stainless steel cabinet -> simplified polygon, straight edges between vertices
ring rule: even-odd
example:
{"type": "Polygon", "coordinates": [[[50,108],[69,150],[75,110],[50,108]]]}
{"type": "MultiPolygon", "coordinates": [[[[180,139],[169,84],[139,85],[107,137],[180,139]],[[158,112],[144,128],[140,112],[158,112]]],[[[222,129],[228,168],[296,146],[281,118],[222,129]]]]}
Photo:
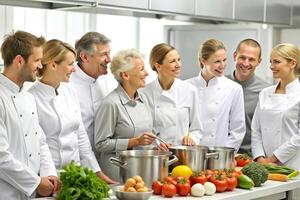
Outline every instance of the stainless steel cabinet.
{"type": "Polygon", "coordinates": [[[249,21],[264,22],[264,4],[265,0],[236,0],[235,3],[235,19],[240,20],[249,21]]]}
{"type": "Polygon", "coordinates": [[[194,15],[195,13],[195,0],[150,0],[150,10],[161,11],[166,12],[179,13],[183,14],[194,15]]]}
{"type": "Polygon", "coordinates": [[[123,7],[139,9],[148,9],[148,0],[101,0],[97,2],[101,5],[105,5],[114,6],[123,7]]]}
{"type": "Polygon", "coordinates": [[[291,22],[292,6],[292,0],[284,0],[286,1],[280,0],[267,0],[266,7],[266,18],[265,22],[268,23],[284,24],[288,24],[288,26],[291,22]]]}
{"type": "Polygon", "coordinates": [[[205,16],[217,18],[223,18],[232,19],[233,17],[234,12],[233,7],[233,0],[196,0],[196,15],[203,16],[205,16]]]}

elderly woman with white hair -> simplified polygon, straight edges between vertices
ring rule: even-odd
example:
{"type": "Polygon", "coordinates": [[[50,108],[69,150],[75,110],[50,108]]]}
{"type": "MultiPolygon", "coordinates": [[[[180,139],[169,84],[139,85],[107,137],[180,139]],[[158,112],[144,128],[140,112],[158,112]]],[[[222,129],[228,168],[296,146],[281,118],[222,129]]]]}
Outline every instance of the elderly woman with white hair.
{"type": "Polygon", "coordinates": [[[111,71],[118,83],[118,87],[103,99],[95,115],[95,129],[94,133],[95,145],[96,150],[100,153],[101,169],[109,176],[120,181],[119,168],[109,163],[109,158],[116,155],[117,151],[132,149],[136,147],[152,144],[156,137],[152,132],[153,122],[150,108],[146,99],[144,96],[136,90],[145,86],[145,79],[148,74],[144,67],[143,57],[135,48],[118,52],[113,58],[111,65],[111,71]]]}

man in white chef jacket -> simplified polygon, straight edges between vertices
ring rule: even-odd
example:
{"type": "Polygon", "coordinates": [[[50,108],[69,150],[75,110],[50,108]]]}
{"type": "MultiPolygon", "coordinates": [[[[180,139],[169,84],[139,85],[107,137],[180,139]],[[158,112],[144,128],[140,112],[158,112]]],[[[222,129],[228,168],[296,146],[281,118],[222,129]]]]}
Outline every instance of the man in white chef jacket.
{"type": "MultiPolygon", "coordinates": [[[[75,46],[77,53],[77,63],[75,66],[75,71],[72,75],[70,79],[70,84],[78,94],[81,111],[82,119],[90,141],[93,151],[98,159],[94,146],[94,113],[97,109],[99,105],[100,100],[108,93],[103,85],[100,85],[106,83],[102,80],[100,80],[100,76],[107,74],[107,65],[111,62],[110,53],[110,39],[104,35],[97,32],[89,32],[84,35],[76,42],[75,46]]],[[[116,183],[108,179],[104,173],[100,171],[100,177],[104,180],[109,183],[116,183]]]]}
{"type": "Polygon", "coordinates": [[[251,156],[251,124],[253,116],[258,100],[258,96],[260,91],[264,88],[270,86],[269,84],[257,76],[255,74],[255,70],[261,62],[261,46],[256,40],[252,39],[243,39],[237,46],[236,50],[233,55],[235,63],[235,69],[233,73],[227,76],[227,77],[241,85],[243,89],[244,98],[246,129],[246,133],[244,137],[243,141],[239,150],[239,153],[246,153],[251,156]]]}
{"type": "Polygon", "coordinates": [[[1,54],[4,61],[4,70],[0,77],[0,200],[24,200],[33,197],[37,194],[41,196],[49,196],[58,190],[58,180],[55,167],[49,150],[45,140],[45,136],[39,125],[37,114],[36,105],[33,97],[27,92],[23,90],[23,85],[25,81],[35,81],[37,70],[41,65],[41,61],[43,54],[42,45],[46,40],[42,37],[37,37],[29,33],[20,31],[7,35],[1,47],[1,54]]]}

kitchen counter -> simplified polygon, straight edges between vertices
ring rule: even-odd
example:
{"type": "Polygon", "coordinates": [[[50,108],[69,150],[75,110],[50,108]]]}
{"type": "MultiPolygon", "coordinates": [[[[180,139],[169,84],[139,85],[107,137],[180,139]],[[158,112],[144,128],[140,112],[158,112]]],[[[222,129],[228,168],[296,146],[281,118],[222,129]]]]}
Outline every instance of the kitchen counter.
{"type": "MultiPolygon", "coordinates": [[[[286,198],[291,193],[290,191],[295,189],[300,188],[300,177],[295,178],[286,182],[270,181],[265,182],[261,187],[256,187],[250,190],[240,189],[238,188],[233,191],[220,193],[217,193],[212,196],[206,196],[200,197],[203,200],[249,200],[253,199],[266,200],[277,200],[286,198]]],[[[177,196],[170,199],[175,200],[183,200],[181,199],[190,200],[199,199],[199,197],[195,197],[190,196],[186,197],[181,197],[177,196]]],[[[168,199],[161,196],[160,196],[155,195],[151,196],[150,200],[159,200],[168,199]]],[[[38,198],[34,200],[52,200],[55,198],[38,198]]],[[[112,200],[117,199],[114,197],[109,198],[112,200]]]]}

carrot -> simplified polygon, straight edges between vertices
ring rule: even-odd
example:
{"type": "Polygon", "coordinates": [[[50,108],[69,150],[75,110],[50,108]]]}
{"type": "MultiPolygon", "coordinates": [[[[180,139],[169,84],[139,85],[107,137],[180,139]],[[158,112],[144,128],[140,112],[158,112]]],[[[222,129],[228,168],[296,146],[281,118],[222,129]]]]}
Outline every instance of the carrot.
{"type": "Polygon", "coordinates": [[[286,182],[288,180],[288,176],[283,174],[275,173],[269,173],[268,178],[268,180],[279,181],[286,182]]]}

